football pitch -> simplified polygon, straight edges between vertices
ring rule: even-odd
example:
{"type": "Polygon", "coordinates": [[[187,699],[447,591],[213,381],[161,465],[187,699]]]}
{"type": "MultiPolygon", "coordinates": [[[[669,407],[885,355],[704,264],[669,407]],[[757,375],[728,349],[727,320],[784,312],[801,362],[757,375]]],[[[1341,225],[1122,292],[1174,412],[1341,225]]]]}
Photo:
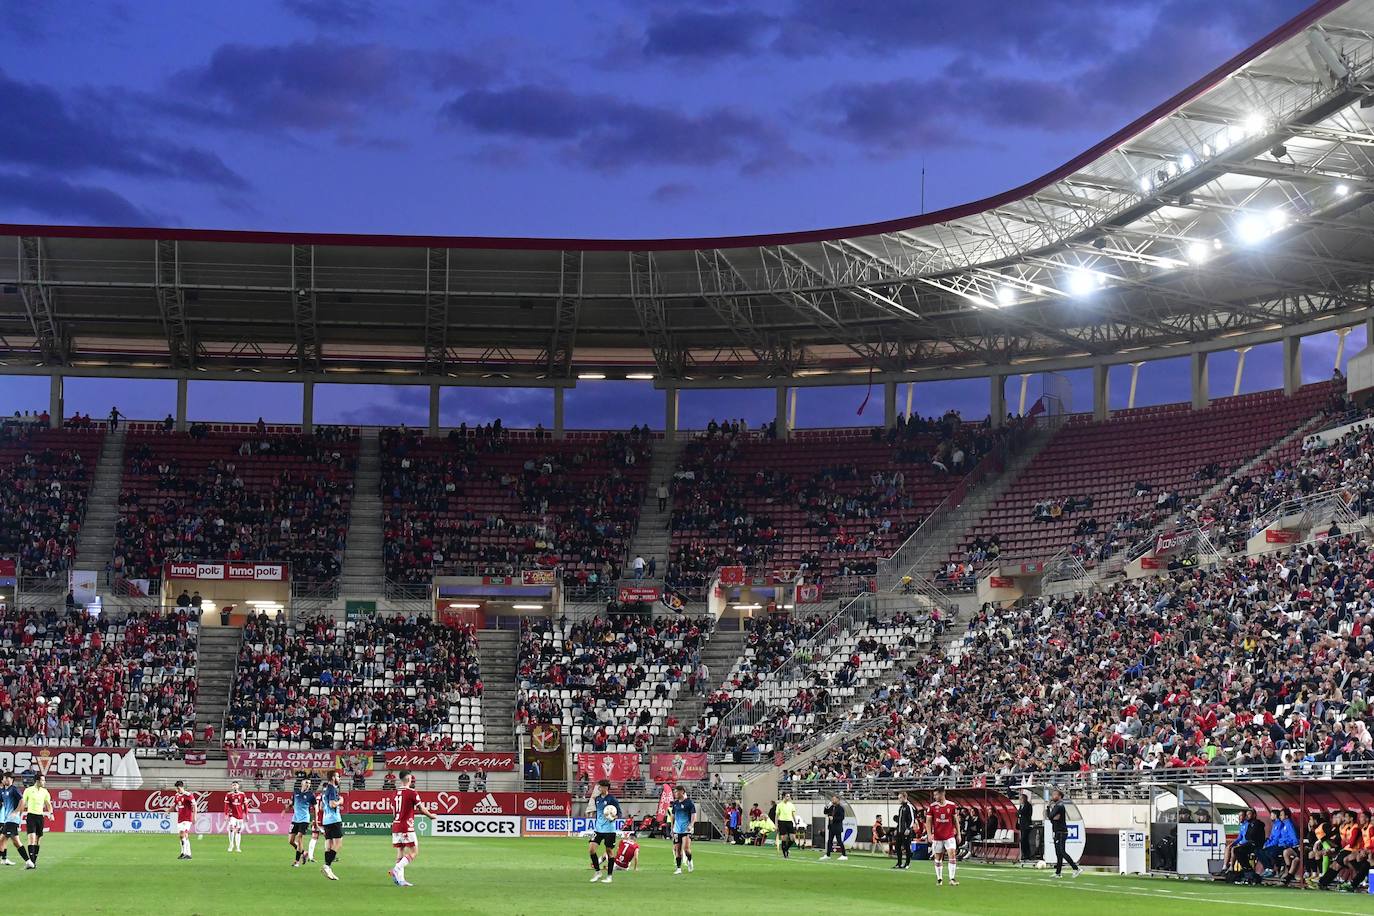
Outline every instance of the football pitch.
{"type": "Polygon", "coordinates": [[[335,869],[340,881],[326,881],[317,864],[291,868],[292,856],[284,837],[245,836],[242,854],[227,854],[222,836],[193,840],[194,860],[178,861],[176,837],[48,835],[37,870],[0,869],[0,895],[34,913],[191,914],[350,913],[425,913],[598,914],[652,911],[706,913],[917,913],[1088,916],[1195,912],[1203,908],[1232,915],[1294,912],[1363,915],[1374,912],[1371,896],[1088,875],[1054,880],[1051,873],[998,866],[960,865],[958,887],[936,887],[930,862],[917,862],[907,873],[890,870],[890,860],[858,854],[846,862],[817,862],[815,852],[798,850],[785,862],[773,850],[702,843],[695,849],[696,872],[675,877],[668,843],[648,840],[641,851],[640,871],[616,875],[613,885],[591,884],[586,842],[579,839],[424,839],[419,860],[407,871],[414,888],[394,887],[386,873],[394,858],[386,837],[349,837],[335,869]]]}

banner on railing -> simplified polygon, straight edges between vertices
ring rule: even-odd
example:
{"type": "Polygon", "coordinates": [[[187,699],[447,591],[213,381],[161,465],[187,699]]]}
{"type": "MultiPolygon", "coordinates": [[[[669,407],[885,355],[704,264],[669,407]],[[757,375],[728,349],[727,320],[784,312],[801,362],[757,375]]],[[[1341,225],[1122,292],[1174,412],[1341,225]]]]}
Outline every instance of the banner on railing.
{"type": "Polygon", "coordinates": [[[347,777],[372,775],[374,771],[374,757],[371,751],[337,750],[267,750],[226,748],[228,761],[227,772],[230,778],[254,778],[260,774],[268,777],[303,772],[321,774],[337,769],[347,777]]]}
{"type": "Polygon", "coordinates": [[[76,603],[83,607],[94,602],[97,594],[98,572],[91,570],[69,570],[69,589],[76,603]]]}
{"type": "Polygon", "coordinates": [[[708,774],[708,757],[706,753],[657,753],[650,756],[650,777],[653,782],[665,784],[686,781],[700,781],[706,779],[708,774]]]}
{"type": "Polygon", "coordinates": [[[524,570],[521,574],[521,584],[527,586],[553,586],[557,584],[557,571],[553,569],[539,569],[537,570],[524,570]]]}
{"type": "Polygon", "coordinates": [[[989,587],[996,589],[1007,589],[1015,587],[1015,581],[1014,577],[997,575],[994,574],[989,577],[989,587]]]}
{"type": "Polygon", "coordinates": [[[585,775],[593,782],[608,778],[613,784],[621,784],[627,781],[639,779],[641,775],[640,760],[638,753],[611,752],[607,753],[585,752],[577,755],[577,771],[579,775],[585,775]]]}
{"type": "Polygon", "coordinates": [[[1293,544],[1299,542],[1303,532],[1291,529],[1275,529],[1271,528],[1265,530],[1265,542],[1269,544],[1293,544]]]}
{"type": "Polygon", "coordinates": [[[141,772],[132,749],[126,748],[39,746],[0,747],[0,770],[18,774],[31,770],[50,778],[109,777],[114,780],[130,780],[124,787],[135,788],[141,784],[141,772]]]}
{"type": "Polygon", "coordinates": [[[462,751],[443,751],[415,750],[411,751],[390,751],[385,754],[385,767],[390,770],[465,772],[508,772],[516,769],[517,760],[515,753],[466,750],[462,751]]]}
{"type": "Polygon", "coordinates": [[[288,566],[283,564],[226,563],[191,562],[170,562],[164,566],[164,578],[171,579],[253,581],[283,581],[287,580],[288,566]]]}
{"type": "Polygon", "coordinates": [[[720,570],[719,580],[722,585],[739,585],[744,583],[745,579],[745,566],[722,566],[720,570]]]}
{"type": "Polygon", "coordinates": [[[818,583],[806,583],[798,586],[796,593],[796,602],[803,604],[812,604],[822,602],[822,586],[818,583]]]}
{"type": "Polygon", "coordinates": [[[656,586],[634,585],[621,585],[618,590],[618,601],[623,604],[636,603],[651,603],[657,601],[660,596],[660,589],[656,586]]]}
{"type": "Polygon", "coordinates": [[[1183,549],[1196,532],[1191,529],[1187,531],[1179,531],[1163,533],[1157,536],[1154,552],[1156,557],[1168,557],[1183,549]]]}
{"type": "Polygon", "coordinates": [[[0,558],[0,586],[4,586],[13,587],[17,585],[17,560],[10,558],[0,558]]]}

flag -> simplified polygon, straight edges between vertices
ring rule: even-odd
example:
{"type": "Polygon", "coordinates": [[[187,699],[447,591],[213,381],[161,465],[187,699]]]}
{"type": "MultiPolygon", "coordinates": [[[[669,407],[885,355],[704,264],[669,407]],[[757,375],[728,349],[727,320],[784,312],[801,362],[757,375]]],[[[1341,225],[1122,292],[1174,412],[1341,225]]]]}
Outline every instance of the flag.
{"type": "Polygon", "coordinates": [[[657,817],[666,819],[670,810],[670,805],[672,798],[673,787],[666,782],[662,787],[657,810],[657,817]]]}

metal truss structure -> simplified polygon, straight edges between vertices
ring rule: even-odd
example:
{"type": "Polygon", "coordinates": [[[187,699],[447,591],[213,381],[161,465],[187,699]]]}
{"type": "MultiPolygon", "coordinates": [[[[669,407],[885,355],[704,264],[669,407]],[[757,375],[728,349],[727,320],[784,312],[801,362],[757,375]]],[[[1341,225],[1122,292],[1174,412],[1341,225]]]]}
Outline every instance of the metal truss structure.
{"type": "Polygon", "coordinates": [[[4,371],[101,374],[254,373],[254,377],[471,384],[569,384],[578,374],[652,376],[666,386],[851,383],[871,370],[886,380],[982,376],[1114,364],[1248,345],[1355,324],[1374,310],[1374,0],[1323,0],[1254,47],[1065,166],[1018,189],[952,210],[862,226],[766,236],[656,240],[489,239],[17,226],[0,226],[0,356],[4,371]]]}

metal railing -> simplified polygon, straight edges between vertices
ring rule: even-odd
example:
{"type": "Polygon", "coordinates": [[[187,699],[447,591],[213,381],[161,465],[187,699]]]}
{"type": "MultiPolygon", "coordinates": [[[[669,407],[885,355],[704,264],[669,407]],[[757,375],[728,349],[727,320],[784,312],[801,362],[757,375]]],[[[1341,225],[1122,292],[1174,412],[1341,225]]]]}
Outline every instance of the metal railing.
{"type": "Polygon", "coordinates": [[[1301,516],[1301,525],[1309,527],[1331,521],[1352,525],[1358,518],[1350,507],[1351,493],[1343,486],[1284,501],[1256,515],[1250,526],[1251,535],[1258,533],[1281,519],[1296,515],[1301,516]]]}
{"type": "Polygon", "coordinates": [[[432,585],[428,582],[409,583],[385,579],[382,584],[381,592],[384,599],[390,601],[429,601],[432,593],[432,585]]]}

